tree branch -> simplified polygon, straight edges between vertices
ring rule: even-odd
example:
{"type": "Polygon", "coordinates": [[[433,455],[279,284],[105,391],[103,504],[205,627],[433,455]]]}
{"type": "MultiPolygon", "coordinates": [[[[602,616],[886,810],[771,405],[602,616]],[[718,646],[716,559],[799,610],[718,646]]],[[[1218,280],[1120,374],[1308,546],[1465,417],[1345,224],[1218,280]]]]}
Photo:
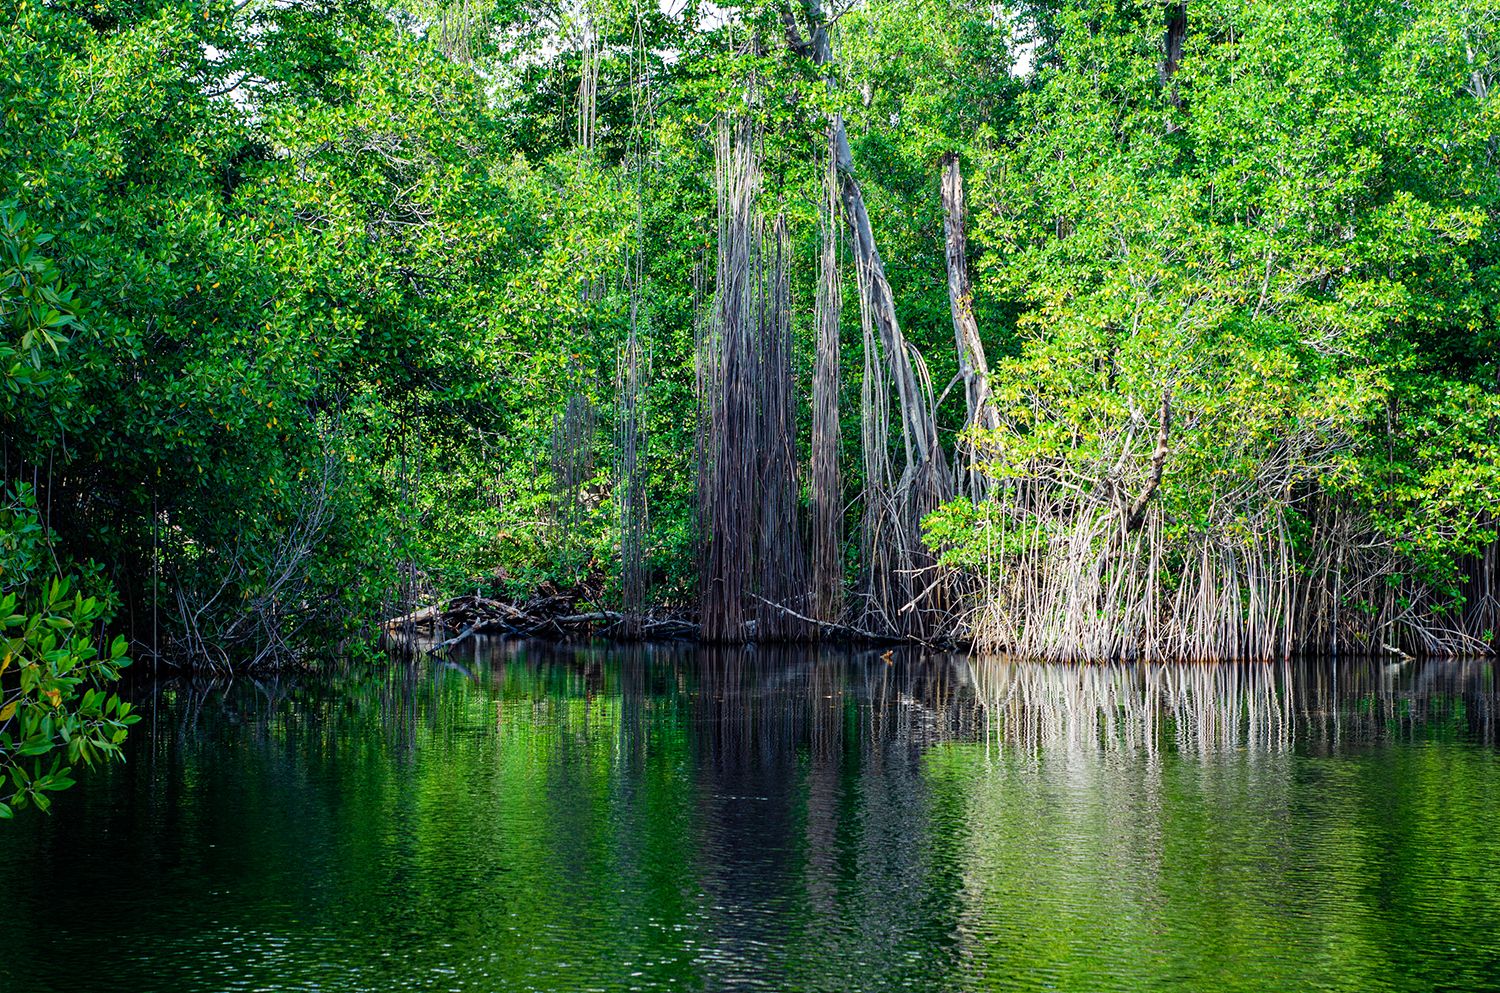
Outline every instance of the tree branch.
{"type": "Polygon", "coordinates": [[[1163,389],[1159,413],[1159,423],[1156,446],[1150,457],[1151,471],[1146,485],[1136,497],[1125,518],[1125,530],[1127,534],[1139,528],[1143,522],[1148,503],[1160,485],[1169,448],[1171,423],[1171,389],[1163,389]]]}

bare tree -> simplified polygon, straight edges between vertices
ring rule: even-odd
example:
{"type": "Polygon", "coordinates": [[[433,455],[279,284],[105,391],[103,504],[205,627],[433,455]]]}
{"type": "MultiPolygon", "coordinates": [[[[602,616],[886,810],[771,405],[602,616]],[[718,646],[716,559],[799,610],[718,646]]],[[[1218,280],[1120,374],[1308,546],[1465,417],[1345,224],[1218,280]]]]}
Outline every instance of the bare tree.
{"type": "MultiPolygon", "coordinates": [[[[991,401],[988,364],[973,309],[973,294],[968,269],[965,221],[966,205],[959,155],[951,152],[943,157],[942,196],[946,242],[946,259],[949,295],[960,376],[965,388],[967,433],[977,430],[994,431],[999,425],[999,419],[991,401]]],[[[987,490],[986,478],[977,466],[977,450],[971,437],[960,441],[960,458],[968,463],[963,469],[962,478],[970,496],[982,500],[987,490]]]]}

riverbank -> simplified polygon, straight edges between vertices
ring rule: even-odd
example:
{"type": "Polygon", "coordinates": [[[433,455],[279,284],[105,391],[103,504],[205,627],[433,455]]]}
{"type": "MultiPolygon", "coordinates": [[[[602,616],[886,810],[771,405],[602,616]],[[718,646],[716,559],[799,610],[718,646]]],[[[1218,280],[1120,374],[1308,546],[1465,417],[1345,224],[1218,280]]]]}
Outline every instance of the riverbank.
{"type": "MultiPolygon", "coordinates": [[[[952,636],[928,640],[907,635],[883,634],[840,623],[823,622],[786,607],[761,599],[762,608],[790,621],[798,636],[756,637],[756,621],[748,622],[746,637],[721,643],[705,637],[697,610],[689,606],[655,606],[635,615],[602,606],[603,592],[600,583],[563,587],[549,581],[540,585],[524,598],[508,599],[476,593],[455,596],[385,621],[380,627],[387,637],[428,652],[446,652],[483,636],[504,636],[559,641],[583,637],[618,643],[753,644],[757,643],[898,646],[947,651],[978,651],[984,655],[1009,654],[1046,660],[1047,654],[982,650],[972,638],[952,636]]],[[[1339,658],[1410,661],[1418,659],[1493,658],[1497,652],[1474,641],[1474,652],[1407,652],[1382,641],[1361,645],[1349,639],[1336,651],[1322,646],[1291,653],[1287,658],[1339,658]]],[[[1055,657],[1050,661],[1105,662],[1133,660],[1182,663],[1280,660],[1284,656],[1196,657],[1165,658],[1143,653],[1139,656],[1055,657]]]]}
{"type": "MultiPolygon", "coordinates": [[[[687,607],[656,606],[635,614],[600,607],[600,589],[587,584],[565,589],[549,581],[538,586],[527,598],[511,600],[477,593],[455,596],[383,622],[382,629],[388,636],[403,638],[418,636],[433,642],[431,650],[448,650],[479,636],[500,635],[548,639],[588,636],[624,643],[682,641],[697,643],[712,641],[705,638],[697,610],[687,607]]],[[[759,598],[766,612],[791,622],[786,628],[802,632],[802,637],[756,638],[756,621],[746,624],[747,637],[735,640],[737,644],[764,641],[799,643],[829,642],[875,645],[908,645],[938,649],[965,649],[971,645],[956,637],[932,640],[869,631],[849,624],[821,621],[783,605],[759,598]]]]}

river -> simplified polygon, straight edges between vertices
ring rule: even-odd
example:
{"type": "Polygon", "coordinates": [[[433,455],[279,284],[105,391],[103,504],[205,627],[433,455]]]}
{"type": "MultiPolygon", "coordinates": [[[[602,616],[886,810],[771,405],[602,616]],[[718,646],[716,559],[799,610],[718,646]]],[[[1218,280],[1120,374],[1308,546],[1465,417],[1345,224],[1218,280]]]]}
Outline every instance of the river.
{"type": "Polygon", "coordinates": [[[1492,662],[1071,666],[903,652],[542,645],[496,641],[470,645],[460,659],[341,669],[334,675],[143,684],[126,765],[83,775],[45,817],[29,811],[0,830],[8,925],[0,931],[0,991],[133,991],[1038,990],[1099,991],[1479,990],[1500,988],[1500,700],[1492,662]]]}

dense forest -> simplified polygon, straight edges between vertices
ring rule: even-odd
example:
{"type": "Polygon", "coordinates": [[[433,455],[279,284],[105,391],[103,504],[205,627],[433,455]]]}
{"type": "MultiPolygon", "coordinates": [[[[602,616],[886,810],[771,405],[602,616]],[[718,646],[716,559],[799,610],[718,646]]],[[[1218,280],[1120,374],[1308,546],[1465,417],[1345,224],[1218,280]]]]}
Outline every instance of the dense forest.
{"type": "Polygon", "coordinates": [[[129,655],[234,667],[278,664],[316,645],[368,643],[382,620],[463,592],[512,601],[540,587],[580,590],[629,637],[665,608],[694,618],[706,640],[861,636],[956,642],[1053,658],[1273,658],[1296,652],[1455,654],[1493,651],[1500,622],[1500,147],[1500,4],[1490,0],[1310,0],[1306,3],[904,0],[723,4],[629,0],[6,0],[0,4],[0,350],[4,488],[0,535],[6,653],[0,668],[0,751],[30,757],[11,791],[23,802],[67,783],[66,765],[115,751],[133,714],[101,689],[129,655]]]}

